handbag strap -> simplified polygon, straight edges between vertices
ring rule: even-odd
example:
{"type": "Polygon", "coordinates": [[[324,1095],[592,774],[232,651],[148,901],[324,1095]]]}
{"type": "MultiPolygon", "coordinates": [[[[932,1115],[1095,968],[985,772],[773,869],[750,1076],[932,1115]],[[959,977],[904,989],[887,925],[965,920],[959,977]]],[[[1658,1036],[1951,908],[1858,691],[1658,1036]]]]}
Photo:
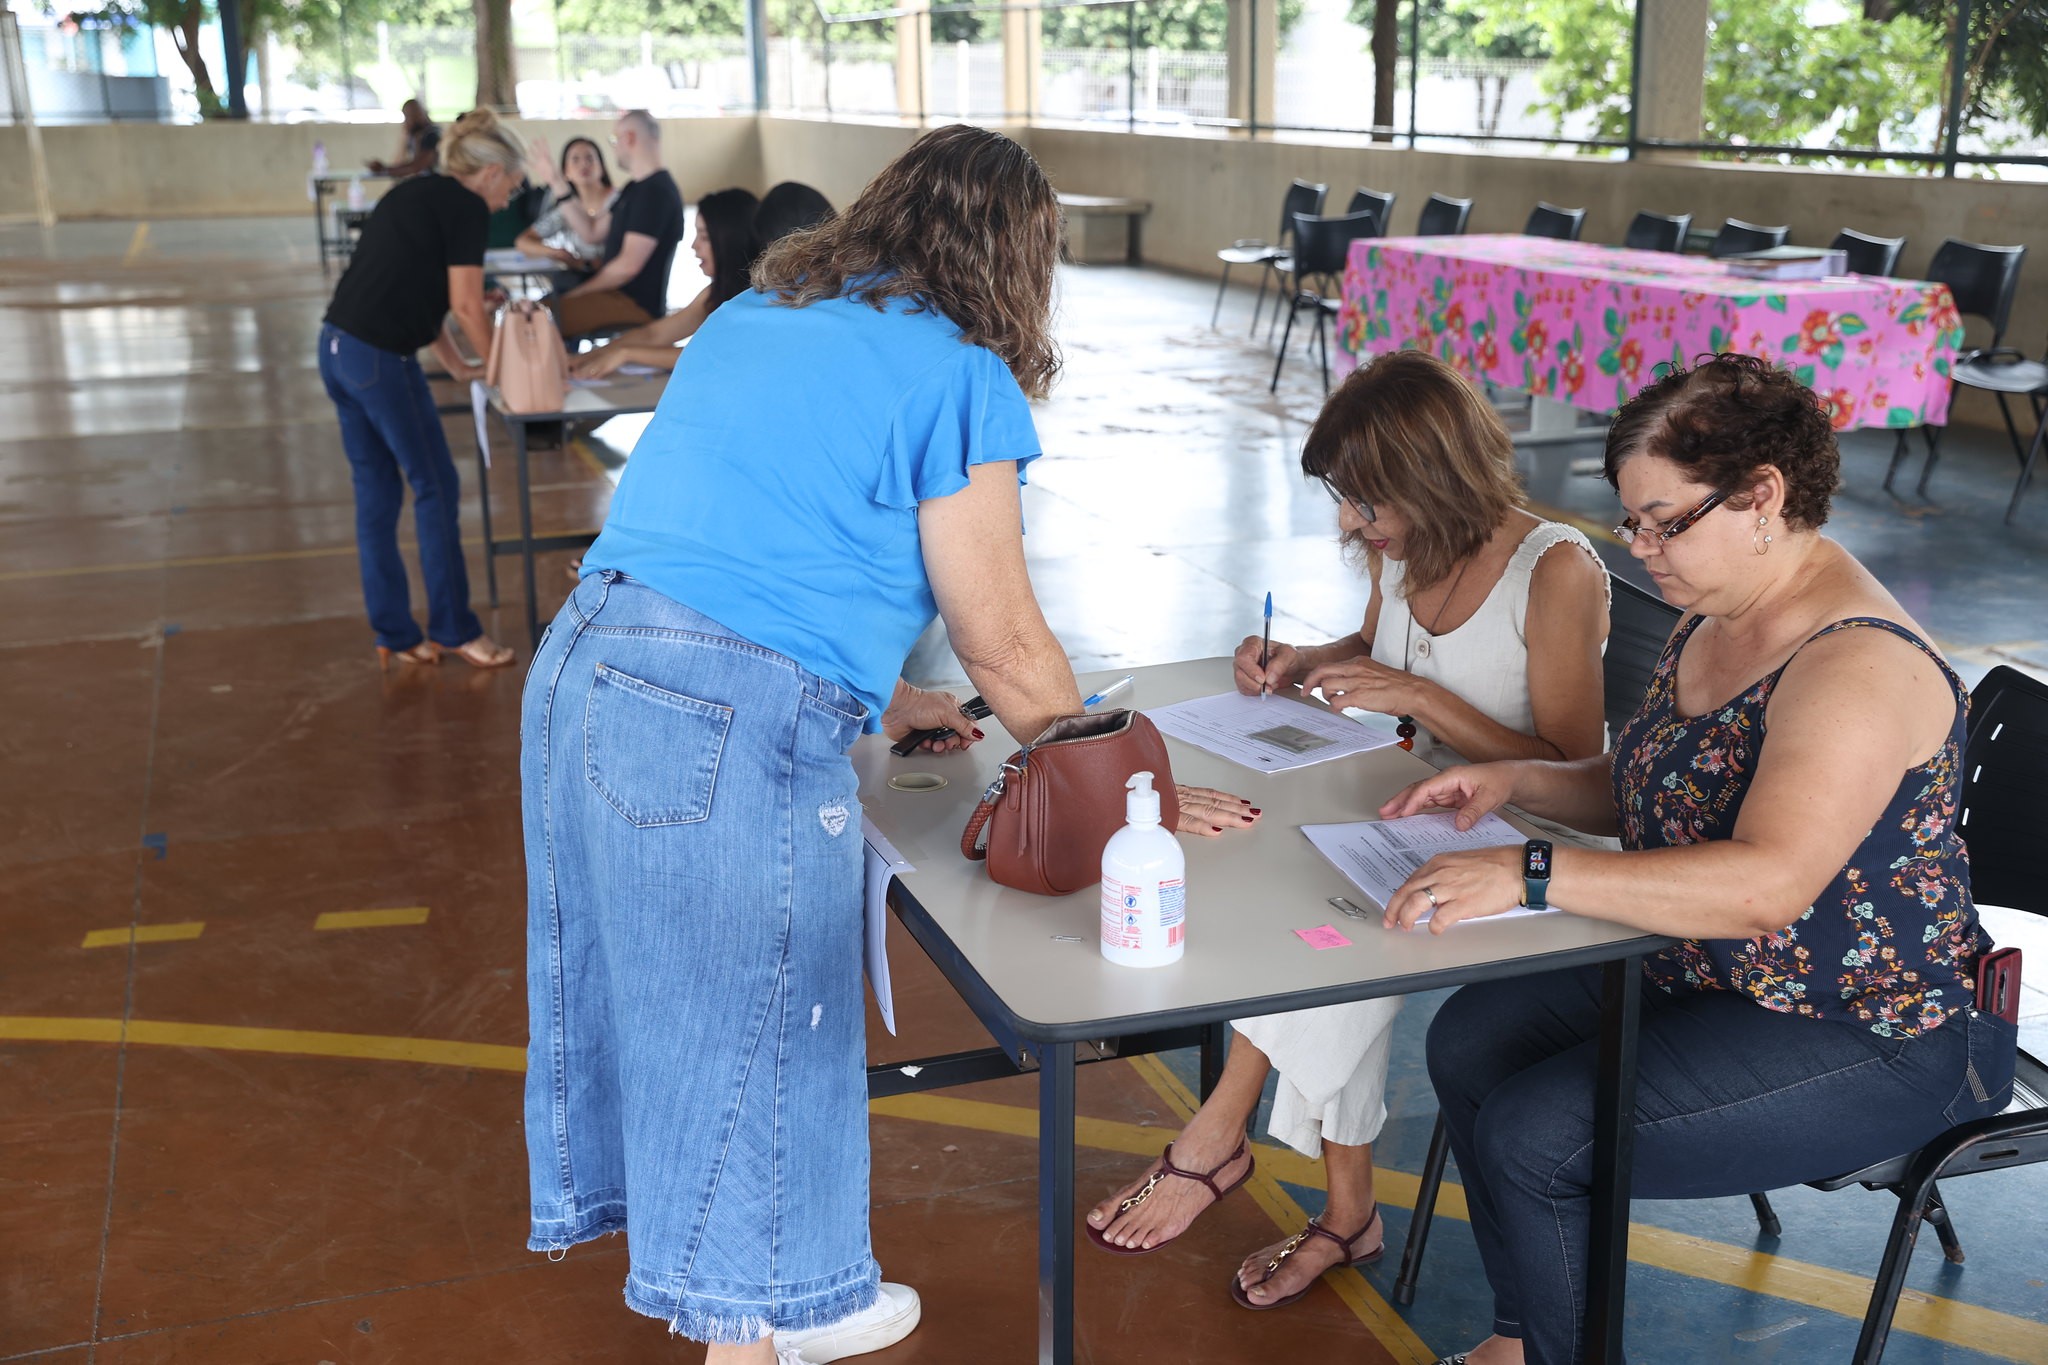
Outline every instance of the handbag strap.
{"type": "Polygon", "coordinates": [[[981,838],[995,810],[995,801],[985,798],[979,802],[964,828],[961,840],[961,851],[964,857],[973,861],[984,861],[988,855],[981,838]]]}

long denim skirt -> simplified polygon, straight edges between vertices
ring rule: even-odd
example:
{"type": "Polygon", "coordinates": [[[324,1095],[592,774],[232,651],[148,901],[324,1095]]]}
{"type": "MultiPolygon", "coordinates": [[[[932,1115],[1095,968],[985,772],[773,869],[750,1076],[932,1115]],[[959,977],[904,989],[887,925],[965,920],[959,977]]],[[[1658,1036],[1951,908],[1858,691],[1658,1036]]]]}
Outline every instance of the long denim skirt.
{"type": "Polygon", "coordinates": [[[549,628],[527,680],[522,719],[523,810],[529,887],[528,960],[530,1035],[525,1111],[532,1203],[531,1249],[552,1252],[623,1229],[630,1245],[626,1303],[696,1341],[735,1343],[836,1321],[873,1302],[880,1278],[871,1254],[861,958],[862,843],[855,777],[846,753],[861,732],[866,709],[850,693],[628,577],[612,572],[585,577],[549,628]]]}

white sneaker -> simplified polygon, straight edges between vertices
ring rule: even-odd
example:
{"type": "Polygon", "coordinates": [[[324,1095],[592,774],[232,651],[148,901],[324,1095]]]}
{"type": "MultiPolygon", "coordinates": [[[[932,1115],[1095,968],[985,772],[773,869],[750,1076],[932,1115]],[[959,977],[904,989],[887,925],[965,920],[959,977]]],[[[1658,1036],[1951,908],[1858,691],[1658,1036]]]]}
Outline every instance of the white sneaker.
{"type": "Polygon", "coordinates": [[[906,1285],[884,1281],[873,1305],[833,1324],[801,1332],[776,1332],[775,1339],[779,1365],[829,1365],[840,1360],[884,1349],[904,1339],[920,1323],[922,1302],[916,1290],[906,1285]]]}

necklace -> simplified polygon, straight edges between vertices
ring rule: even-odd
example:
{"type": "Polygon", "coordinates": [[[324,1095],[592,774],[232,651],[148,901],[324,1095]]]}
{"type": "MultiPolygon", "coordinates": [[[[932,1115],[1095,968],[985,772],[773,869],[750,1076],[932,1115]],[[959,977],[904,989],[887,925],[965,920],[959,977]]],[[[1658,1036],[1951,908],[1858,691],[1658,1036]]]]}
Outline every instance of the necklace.
{"type": "MultiPolygon", "coordinates": [[[[1460,566],[1452,581],[1450,590],[1434,615],[1428,631],[1431,636],[1435,635],[1471,561],[1469,556],[1460,566]]],[[[1401,748],[1412,750],[1414,740],[1419,731],[1412,715],[1402,714],[1397,717],[1396,733],[1401,748]]],[[[1415,617],[1411,608],[1404,631],[1403,673],[1412,671],[1412,634],[1415,617]]]]}

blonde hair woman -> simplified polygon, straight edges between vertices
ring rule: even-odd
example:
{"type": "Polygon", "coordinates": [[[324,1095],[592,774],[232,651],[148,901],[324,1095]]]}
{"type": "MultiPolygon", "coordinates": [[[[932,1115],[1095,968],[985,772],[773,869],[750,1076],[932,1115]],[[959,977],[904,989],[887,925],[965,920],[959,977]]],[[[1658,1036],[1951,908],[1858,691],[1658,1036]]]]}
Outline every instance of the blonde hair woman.
{"type": "Polygon", "coordinates": [[[373,210],[327,311],[318,346],[318,368],[338,416],[353,478],[361,581],[379,658],[414,664],[437,664],[445,649],[477,667],[501,667],[513,661],[513,651],[490,640],[471,608],[458,516],[460,483],[436,408],[415,354],[429,344],[453,376],[464,379],[478,377],[443,329],[450,314],[476,355],[488,356],[493,331],[483,306],[482,269],[490,213],[503,208],[523,179],[524,148],[489,109],[478,109],[459,118],[442,148],[445,174],[416,176],[395,184],[373,210]],[[406,485],[413,491],[417,542],[430,611],[424,634],[414,619],[396,532],[406,485]]]}
{"type": "MultiPolygon", "coordinates": [[[[1260,636],[1248,637],[1236,655],[1236,682],[1243,693],[1319,687],[1332,704],[1394,715],[1419,751],[1487,758],[1579,759],[1602,751],[1604,737],[1601,656],[1608,626],[1606,575],[1583,534],[1525,511],[1509,434],[1482,396],[1446,365],[1425,353],[1401,350],[1356,371],[1328,400],[1306,439],[1301,468],[1333,498],[1344,545],[1362,561],[1373,587],[1360,631],[1316,647],[1273,642],[1262,669],[1260,636]]],[[[1269,1134],[1327,1166],[1328,1204],[1309,1227],[1246,1258],[1230,1289],[1244,1307],[1268,1310],[1298,1300],[1329,1267],[1377,1260],[1385,1241],[1374,1197],[1371,1145],[1383,1125],[1391,1027],[1402,1001],[1392,997],[1235,1022],[1226,1070],[1212,1096],[1148,1173],[1089,1213],[1088,1232],[1099,1247],[1123,1255],[1155,1251],[1179,1235],[1199,1213],[1248,1178],[1254,1165],[1244,1134],[1270,1070],[1280,1073],[1269,1134]]]]}

